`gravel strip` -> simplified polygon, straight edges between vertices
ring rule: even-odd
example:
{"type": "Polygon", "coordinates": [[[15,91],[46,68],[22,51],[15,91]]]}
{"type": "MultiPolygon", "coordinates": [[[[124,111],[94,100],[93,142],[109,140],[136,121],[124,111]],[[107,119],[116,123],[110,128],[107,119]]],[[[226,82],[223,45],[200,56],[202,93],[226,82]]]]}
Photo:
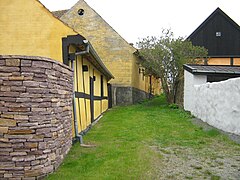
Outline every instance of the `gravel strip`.
{"type": "MultiPolygon", "coordinates": [[[[240,146],[229,146],[226,142],[218,141],[213,142],[209,146],[196,150],[197,149],[178,147],[168,147],[150,146],[150,148],[162,158],[156,158],[154,161],[154,176],[157,176],[153,179],[164,179],[162,180],[171,179],[177,180],[190,179],[194,179],[199,180],[203,179],[216,180],[220,179],[227,180],[240,180],[240,146]]],[[[210,130],[214,128],[205,123],[197,119],[193,119],[193,123],[203,127],[204,130],[210,130]]],[[[226,134],[237,143],[240,143],[240,137],[238,136],[223,132],[222,133],[226,134]]],[[[149,176],[153,177],[153,173],[149,176]]]]}

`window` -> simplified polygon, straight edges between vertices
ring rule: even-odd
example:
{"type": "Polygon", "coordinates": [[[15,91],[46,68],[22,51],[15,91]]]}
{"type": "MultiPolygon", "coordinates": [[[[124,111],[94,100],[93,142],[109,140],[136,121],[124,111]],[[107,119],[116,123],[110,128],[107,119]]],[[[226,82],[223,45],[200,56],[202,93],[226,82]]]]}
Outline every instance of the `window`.
{"type": "Polygon", "coordinates": [[[88,70],[88,66],[86,65],[82,65],[83,72],[87,72],[88,70]]]}
{"type": "Polygon", "coordinates": [[[78,12],[79,15],[82,16],[84,15],[84,9],[79,9],[78,12]]]}
{"type": "Polygon", "coordinates": [[[221,32],[216,32],[216,37],[221,37],[221,32]]]}

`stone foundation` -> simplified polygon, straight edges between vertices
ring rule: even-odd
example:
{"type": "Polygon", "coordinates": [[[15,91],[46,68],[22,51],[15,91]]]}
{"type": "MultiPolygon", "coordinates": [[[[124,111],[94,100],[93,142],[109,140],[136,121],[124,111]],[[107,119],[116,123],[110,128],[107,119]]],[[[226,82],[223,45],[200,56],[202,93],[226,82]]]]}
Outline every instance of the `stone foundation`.
{"type": "Polygon", "coordinates": [[[151,97],[153,96],[146,92],[133,87],[126,87],[116,86],[112,86],[112,90],[113,104],[114,106],[119,105],[128,105],[137,103],[149,97],[150,95],[151,97]]]}
{"type": "Polygon", "coordinates": [[[13,56],[0,56],[0,163],[0,179],[41,179],[47,174],[54,171],[60,164],[70,149],[72,141],[72,129],[71,125],[72,117],[72,86],[73,82],[72,71],[66,66],[60,63],[50,59],[39,57],[13,56]]]}

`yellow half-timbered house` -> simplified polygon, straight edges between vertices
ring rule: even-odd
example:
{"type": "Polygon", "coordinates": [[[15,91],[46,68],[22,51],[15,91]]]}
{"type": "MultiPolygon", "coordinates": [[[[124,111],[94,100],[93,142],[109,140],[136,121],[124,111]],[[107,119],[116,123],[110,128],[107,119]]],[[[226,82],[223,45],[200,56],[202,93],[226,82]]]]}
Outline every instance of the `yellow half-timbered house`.
{"type": "Polygon", "coordinates": [[[73,137],[77,136],[88,129],[95,120],[104,112],[109,108],[109,104],[110,87],[109,80],[113,78],[113,76],[105,66],[96,52],[91,45],[90,42],[70,27],[58,19],[37,0],[9,0],[5,1],[1,0],[0,3],[1,12],[0,17],[0,26],[1,30],[0,37],[0,55],[15,55],[34,56],[47,57],[65,64],[72,67],[74,75],[73,105],[73,137]]]}
{"type": "Polygon", "coordinates": [[[104,19],[83,0],[79,0],[71,9],[67,10],[53,12],[53,14],[85,37],[90,40],[94,48],[108,69],[111,71],[115,78],[110,81],[112,85],[112,97],[113,105],[123,105],[135,103],[149,97],[149,94],[158,94],[161,92],[160,83],[159,79],[152,76],[146,75],[143,69],[139,66],[138,61],[138,57],[134,53],[138,51],[117,33],[104,19]]]}

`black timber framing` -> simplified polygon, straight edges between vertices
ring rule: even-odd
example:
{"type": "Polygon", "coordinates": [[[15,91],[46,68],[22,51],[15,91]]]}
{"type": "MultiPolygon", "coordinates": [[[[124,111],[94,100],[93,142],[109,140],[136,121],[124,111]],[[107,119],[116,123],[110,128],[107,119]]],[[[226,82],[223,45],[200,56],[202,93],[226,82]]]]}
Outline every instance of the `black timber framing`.
{"type": "Polygon", "coordinates": [[[91,117],[91,123],[95,122],[94,121],[94,80],[91,76],[90,78],[90,103],[91,117]]]}
{"type": "MultiPolygon", "coordinates": [[[[77,98],[81,98],[90,99],[90,95],[82,92],[76,92],[75,90],[75,97],[77,98]]],[[[109,98],[106,96],[100,97],[102,96],[93,96],[93,99],[96,100],[105,100],[109,98]]]]}
{"type": "Polygon", "coordinates": [[[104,95],[104,87],[103,82],[104,84],[103,80],[103,76],[101,74],[100,79],[101,77],[100,82],[100,89],[101,97],[105,96],[104,95]]]}
{"type": "Polygon", "coordinates": [[[194,45],[200,46],[204,46],[207,50],[208,48],[208,56],[211,57],[240,57],[240,26],[235,22],[226,14],[219,8],[217,8],[195,31],[186,39],[190,40],[194,45]]]}
{"type": "MultiPolygon", "coordinates": [[[[106,76],[107,80],[109,80],[114,77],[113,76],[103,63],[89,42],[82,36],[78,34],[76,35],[72,35],[65,37],[62,38],[62,51],[63,63],[68,66],[69,66],[69,61],[76,62],[76,64],[74,68],[74,72],[76,69],[76,74],[78,74],[79,68],[78,70],[79,65],[76,56],[81,55],[85,57],[89,62],[91,62],[94,67],[99,70],[102,74],[106,76]],[[70,48],[70,46],[74,46],[76,48],[76,52],[72,53],[69,52],[70,48]]],[[[80,98],[83,98],[85,102],[84,101],[85,107],[85,112],[87,116],[86,99],[90,99],[90,114],[91,122],[92,123],[98,118],[94,119],[94,102],[95,100],[99,101],[106,100],[109,98],[103,95],[97,96],[94,95],[94,82],[95,76],[91,77],[90,75],[90,94],[86,94],[84,89],[84,92],[79,92],[79,88],[78,84],[79,80],[77,75],[76,80],[76,91],[74,91],[73,95],[74,99],[73,101],[73,105],[76,109],[76,105],[74,102],[75,98],[79,105],[78,107],[79,109],[78,113],[81,128],[82,127],[81,110],[80,102],[80,98]]],[[[82,130],[80,134],[83,134],[89,130],[91,126],[91,124],[87,127],[87,129],[86,130],[82,130]]],[[[103,76],[101,76],[101,81],[103,81],[103,76]]],[[[83,62],[83,57],[82,60],[82,64],[84,67],[83,62]]],[[[74,117],[76,113],[76,111],[75,110],[74,113],[74,117]]],[[[89,70],[85,68],[86,72],[87,71],[89,70]]],[[[83,75],[84,71],[82,71],[83,75]]],[[[102,102],[101,105],[102,107],[102,102]]]]}

